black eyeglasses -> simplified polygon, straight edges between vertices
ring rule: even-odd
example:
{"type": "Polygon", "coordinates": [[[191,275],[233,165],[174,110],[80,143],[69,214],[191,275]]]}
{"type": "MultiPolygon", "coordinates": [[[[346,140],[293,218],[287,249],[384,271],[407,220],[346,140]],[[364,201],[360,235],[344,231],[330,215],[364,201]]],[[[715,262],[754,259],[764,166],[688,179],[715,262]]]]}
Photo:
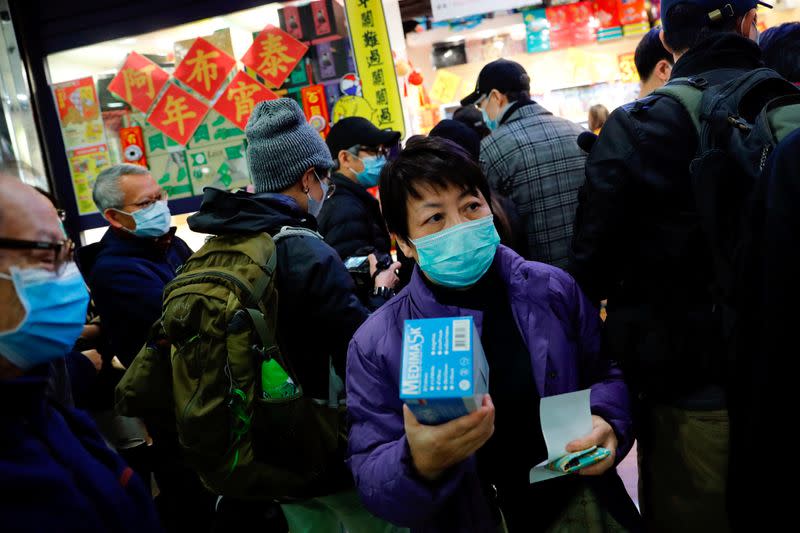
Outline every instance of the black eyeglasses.
{"type": "Polygon", "coordinates": [[[349,151],[358,157],[358,152],[365,152],[371,155],[386,156],[390,153],[390,149],[384,146],[377,146],[355,145],[349,151]]]}
{"type": "Polygon", "coordinates": [[[27,250],[44,250],[53,252],[53,258],[52,262],[56,271],[60,271],[62,267],[73,259],[74,245],[73,241],[69,239],[59,242],[36,241],[0,238],[0,248],[6,249],[27,250]]]}

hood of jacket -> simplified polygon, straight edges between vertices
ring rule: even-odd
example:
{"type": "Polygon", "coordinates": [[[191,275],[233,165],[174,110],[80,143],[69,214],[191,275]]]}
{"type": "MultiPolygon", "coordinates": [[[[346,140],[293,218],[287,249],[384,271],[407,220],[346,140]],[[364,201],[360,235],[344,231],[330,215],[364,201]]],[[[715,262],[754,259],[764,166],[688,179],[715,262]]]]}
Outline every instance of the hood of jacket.
{"type": "Polygon", "coordinates": [[[303,227],[317,231],[317,223],[313,216],[302,210],[295,200],[286,195],[274,193],[264,193],[254,194],[242,191],[232,192],[206,187],[199,211],[188,218],[187,222],[192,231],[217,235],[247,232],[266,232],[274,236],[283,226],[303,227]]]}
{"type": "Polygon", "coordinates": [[[763,66],[760,48],[755,42],[733,33],[712,34],[681,56],[675,64],[671,77],[672,79],[691,76],[714,70],[723,69],[751,70],[763,66]]]}

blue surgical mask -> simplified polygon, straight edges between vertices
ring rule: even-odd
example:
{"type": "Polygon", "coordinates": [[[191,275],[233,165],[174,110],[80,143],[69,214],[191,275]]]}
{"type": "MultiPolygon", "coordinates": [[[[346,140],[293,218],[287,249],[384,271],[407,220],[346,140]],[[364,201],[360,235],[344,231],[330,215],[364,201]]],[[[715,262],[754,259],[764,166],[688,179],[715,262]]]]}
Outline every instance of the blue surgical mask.
{"type": "Polygon", "coordinates": [[[481,109],[483,120],[487,128],[491,131],[497,130],[498,125],[497,120],[490,119],[488,114],[485,109],[481,109]]]}
{"type": "Polygon", "coordinates": [[[308,213],[317,218],[328,195],[329,185],[319,178],[315,171],[316,178],[319,182],[322,190],[322,199],[318,202],[310,193],[307,193],[308,201],[308,213]]]}
{"type": "Polygon", "coordinates": [[[0,333],[0,354],[20,369],[25,370],[54,359],[64,357],[81,334],[86,317],[89,295],[81,275],[74,263],[68,263],[60,273],[39,269],[20,269],[12,266],[10,275],[0,273],[0,278],[11,280],[26,313],[22,322],[13,330],[0,333]]]}
{"type": "Polygon", "coordinates": [[[493,261],[500,239],[493,222],[492,215],[480,219],[460,224],[430,235],[412,241],[417,251],[419,268],[435,283],[449,288],[464,288],[475,284],[489,269],[493,261]]]}
{"type": "Polygon", "coordinates": [[[123,212],[131,216],[134,220],[136,224],[135,230],[127,230],[135,236],[153,238],[162,236],[168,232],[170,228],[171,215],[167,201],[164,200],[155,202],[146,208],[131,213],[123,212]]]}
{"type": "Polygon", "coordinates": [[[364,165],[364,169],[360,172],[356,173],[356,177],[360,184],[366,188],[374,187],[378,185],[381,172],[386,163],[386,159],[385,156],[371,156],[360,159],[364,165]]]}

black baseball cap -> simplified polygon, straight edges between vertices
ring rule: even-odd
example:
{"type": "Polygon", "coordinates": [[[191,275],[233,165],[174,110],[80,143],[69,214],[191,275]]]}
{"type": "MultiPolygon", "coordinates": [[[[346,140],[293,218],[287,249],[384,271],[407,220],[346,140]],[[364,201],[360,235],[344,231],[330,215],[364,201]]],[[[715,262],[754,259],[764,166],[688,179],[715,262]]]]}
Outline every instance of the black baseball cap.
{"type": "Polygon", "coordinates": [[[483,96],[489,94],[494,88],[503,94],[514,91],[530,91],[530,79],[526,71],[519,63],[504,59],[499,59],[489,63],[483,67],[479,74],[477,84],[474,92],[461,100],[460,104],[463,106],[473,105],[483,96]]]}
{"type": "Polygon", "coordinates": [[[759,0],[662,0],[661,6],[662,20],[662,24],[665,32],[669,33],[670,29],[668,26],[667,14],[671,8],[679,4],[689,4],[698,6],[704,9],[709,21],[713,22],[725,17],[738,17],[743,15],[752,9],[759,5],[772,9],[772,5],[759,0]]]}
{"type": "Polygon", "coordinates": [[[380,129],[364,117],[346,117],[335,123],[329,132],[326,139],[326,143],[334,160],[338,159],[339,151],[347,150],[356,145],[361,145],[370,147],[385,146],[392,146],[400,140],[400,132],[380,129]]]}

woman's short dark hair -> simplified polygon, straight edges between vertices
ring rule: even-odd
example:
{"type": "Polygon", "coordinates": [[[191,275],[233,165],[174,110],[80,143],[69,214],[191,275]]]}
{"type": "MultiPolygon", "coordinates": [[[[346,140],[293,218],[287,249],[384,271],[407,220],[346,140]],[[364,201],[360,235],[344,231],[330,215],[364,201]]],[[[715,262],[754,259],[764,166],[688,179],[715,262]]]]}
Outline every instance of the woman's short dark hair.
{"type": "Polygon", "coordinates": [[[759,42],[762,52],[765,65],[773,69],[786,79],[794,83],[800,83],[800,22],[789,22],[768,29],[761,34],[759,42]]]}
{"type": "Polygon", "coordinates": [[[452,186],[475,193],[479,190],[489,204],[491,200],[489,185],[479,166],[463,148],[448,139],[433,137],[429,137],[417,141],[406,148],[399,156],[384,167],[380,180],[380,195],[383,214],[389,230],[404,241],[409,241],[407,201],[409,197],[421,199],[420,186],[426,185],[438,190],[443,190],[452,186]]]}
{"type": "Polygon", "coordinates": [[[693,48],[712,34],[734,32],[742,17],[730,17],[726,16],[715,22],[709,22],[706,8],[698,5],[686,3],[679,3],[670,8],[668,12],[661,15],[665,18],[664,25],[666,29],[664,36],[666,44],[676,53],[682,53],[693,48]]]}

